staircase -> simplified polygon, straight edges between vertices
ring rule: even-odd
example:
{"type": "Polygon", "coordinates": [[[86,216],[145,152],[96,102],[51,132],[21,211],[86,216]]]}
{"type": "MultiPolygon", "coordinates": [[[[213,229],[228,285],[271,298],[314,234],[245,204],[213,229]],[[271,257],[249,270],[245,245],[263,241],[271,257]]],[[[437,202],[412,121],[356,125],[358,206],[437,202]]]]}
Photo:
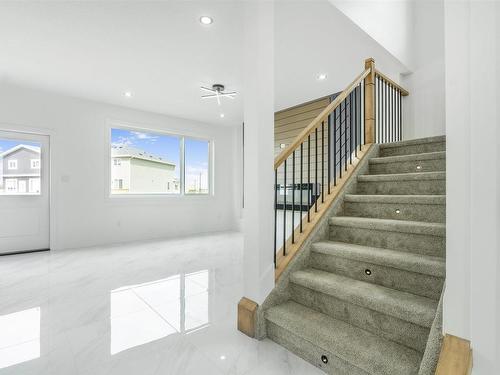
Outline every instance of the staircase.
{"type": "Polygon", "coordinates": [[[369,174],[358,176],[354,194],[345,194],[341,214],[329,217],[329,237],[312,244],[303,268],[290,273],[288,281],[288,300],[270,307],[264,313],[267,337],[280,344],[329,374],[370,375],[394,374],[401,375],[426,373],[420,368],[430,330],[437,313],[445,276],[445,137],[435,137],[379,145],[378,157],[369,159],[369,174]]]}

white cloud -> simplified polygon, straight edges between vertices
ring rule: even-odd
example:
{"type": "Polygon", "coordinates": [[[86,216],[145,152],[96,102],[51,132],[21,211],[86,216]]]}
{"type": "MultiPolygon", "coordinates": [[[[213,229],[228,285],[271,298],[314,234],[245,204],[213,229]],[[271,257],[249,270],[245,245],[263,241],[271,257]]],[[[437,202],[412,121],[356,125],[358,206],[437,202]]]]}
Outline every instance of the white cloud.
{"type": "Polygon", "coordinates": [[[133,145],[133,142],[134,138],[132,137],[126,137],[120,136],[117,141],[112,143],[112,146],[115,147],[123,147],[133,145]]]}
{"type": "Polygon", "coordinates": [[[147,133],[135,131],[131,131],[131,135],[132,133],[134,135],[136,139],[145,140],[149,140],[153,142],[157,140],[159,137],[160,136],[152,135],[147,133]]]}

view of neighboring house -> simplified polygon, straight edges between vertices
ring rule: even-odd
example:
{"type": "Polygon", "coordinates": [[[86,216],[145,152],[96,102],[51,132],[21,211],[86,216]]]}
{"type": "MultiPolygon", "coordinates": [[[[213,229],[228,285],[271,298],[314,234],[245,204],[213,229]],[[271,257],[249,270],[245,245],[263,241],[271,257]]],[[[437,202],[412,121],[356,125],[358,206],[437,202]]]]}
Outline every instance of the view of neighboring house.
{"type": "Polygon", "coordinates": [[[0,154],[0,160],[2,164],[2,183],[0,189],[0,193],[9,194],[40,194],[40,167],[41,169],[40,147],[21,144],[11,148],[0,154]]]}
{"type": "Polygon", "coordinates": [[[128,146],[120,146],[111,147],[111,185],[112,193],[179,193],[179,181],[175,173],[176,165],[158,156],[151,155],[145,151],[128,146]]]}

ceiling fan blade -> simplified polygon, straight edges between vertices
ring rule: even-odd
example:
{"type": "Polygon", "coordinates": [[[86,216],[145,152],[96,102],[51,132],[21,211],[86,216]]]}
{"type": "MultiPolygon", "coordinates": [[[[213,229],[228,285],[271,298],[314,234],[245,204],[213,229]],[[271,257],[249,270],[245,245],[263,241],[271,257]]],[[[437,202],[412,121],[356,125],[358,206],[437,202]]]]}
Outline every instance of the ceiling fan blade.
{"type": "Polygon", "coordinates": [[[234,95],[236,94],[228,93],[221,93],[220,95],[221,97],[225,97],[233,99],[236,97],[234,95]]]}
{"type": "Polygon", "coordinates": [[[218,96],[215,94],[211,94],[207,95],[202,95],[201,98],[204,99],[212,98],[216,98],[218,96]]]}
{"type": "Polygon", "coordinates": [[[219,107],[221,104],[220,98],[220,94],[218,91],[216,94],[217,100],[219,107]]]}
{"type": "Polygon", "coordinates": [[[200,87],[200,89],[213,93],[214,93],[217,91],[206,87],[201,86],[203,87],[200,87]]]}

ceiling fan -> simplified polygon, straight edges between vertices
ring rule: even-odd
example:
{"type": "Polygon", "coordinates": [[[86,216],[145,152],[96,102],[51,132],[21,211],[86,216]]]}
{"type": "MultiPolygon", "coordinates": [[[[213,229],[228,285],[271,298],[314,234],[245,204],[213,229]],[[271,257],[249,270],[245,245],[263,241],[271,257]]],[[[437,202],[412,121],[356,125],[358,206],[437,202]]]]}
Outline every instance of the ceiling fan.
{"type": "Polygon", "coordinates": [[[225,86],[221,84],[214,84],[213,83],[212,88],[203,87],[202,85],[201,89],[206,92],[208,92],[211,94],[203,95],[200,97],[203,99],[209,99],[213,98],[217,99],[218,105],[221,105],[221,98],[227,97],[226,98],[234,99],[237,93],[238,92],[225,92],[225,86]]]}

